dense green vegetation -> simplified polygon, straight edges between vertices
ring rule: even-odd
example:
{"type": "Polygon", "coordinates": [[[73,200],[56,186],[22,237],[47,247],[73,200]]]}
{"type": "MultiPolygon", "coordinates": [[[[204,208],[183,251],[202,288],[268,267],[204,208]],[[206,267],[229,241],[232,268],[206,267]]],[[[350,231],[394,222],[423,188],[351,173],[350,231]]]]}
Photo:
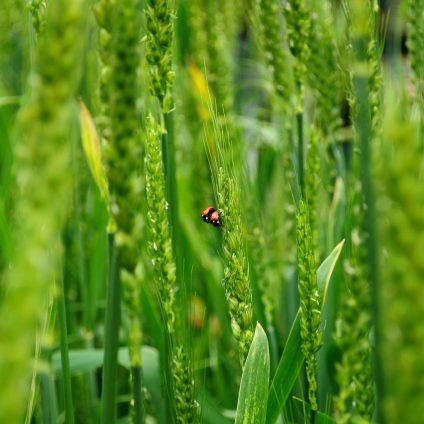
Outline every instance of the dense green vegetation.
{"type": "Polygon", "coordinates": [[[376,0],[3,0],[0,9],[0,423],[269,423],[424,423],[421,410],[424,400],[424,98],[424,0],[380,3],[376,0]]]}

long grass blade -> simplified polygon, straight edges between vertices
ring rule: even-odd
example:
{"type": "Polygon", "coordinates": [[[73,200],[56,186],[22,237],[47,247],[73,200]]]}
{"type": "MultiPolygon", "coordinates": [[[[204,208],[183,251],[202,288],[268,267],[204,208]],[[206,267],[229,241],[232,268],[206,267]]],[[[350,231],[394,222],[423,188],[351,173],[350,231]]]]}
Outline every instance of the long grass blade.
{"type": "Polygon", "coordinates": [[[268,340],[265,332],[259,323],[257,323],[254,337],[244,367],[240,388],[235,424],[256,423],[265,423],[268,393],[268,384],[270,368],[270,360],[268,340]]]}

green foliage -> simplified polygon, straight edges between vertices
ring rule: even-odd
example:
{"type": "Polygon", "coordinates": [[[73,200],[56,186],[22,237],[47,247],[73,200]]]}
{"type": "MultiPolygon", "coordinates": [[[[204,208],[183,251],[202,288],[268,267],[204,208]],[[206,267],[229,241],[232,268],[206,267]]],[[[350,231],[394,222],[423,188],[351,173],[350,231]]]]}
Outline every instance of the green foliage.
{"type": "Polygon", "coordinates": [[[423,155],[424,135],[422,0],[407,0],[396,16],[375,0],[208,1],[204,0],[90,0],[86,6],[70,0],[2,0],[0,22],[0,422],[50,423],[61,422],[179,423],[278,422],[297,423],[422,422],[419,414],[423,396],[422,321],[423,155]],[[212,206],[222,225],[200,213],[212,206]],[[335,244],[340,242],[318,269],[317,265],[335,244]],[[405,35],[408,51],[398,49],[405,35]]]}

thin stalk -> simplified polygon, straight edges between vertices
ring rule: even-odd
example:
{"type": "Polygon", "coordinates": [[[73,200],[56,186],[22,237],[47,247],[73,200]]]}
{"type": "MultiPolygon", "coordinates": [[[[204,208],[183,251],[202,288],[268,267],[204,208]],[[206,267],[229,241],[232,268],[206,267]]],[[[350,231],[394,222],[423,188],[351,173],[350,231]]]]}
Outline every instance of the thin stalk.
{"type": "Polygon", "coordinates": [[[80,181],[78,177],[75,186],[75,196],[76,200],[75,204],[76,222],[76,235],[78,250],[78,264],[80,288],[82,296],[83,306],[83,323],[86,330],[92,331],[93,327],[92,322],[92,318],[89,305],[90,305],[89,286],[87,276],[87,272],[85,258],[86,256],[84,238],[82,230],[83,221],[81,211],[80,188],[80,181]]]}
{"type": "Polygon", "coordinates": [[[164,349],[162,357],[162,367],[164,374],[164,389],[166,397],[167,410],[166,412],[167,418],[167,422],[175,422],[175,414],[176,408],[175,404],[174,387],[174,383],[172,371],[172,363],[173,357],[175,350],[175,343],[172,336],[168,333],[164,331],[164,349]]]}
{"type": "Polygon", "coordinates": [[[419,103],[419,109],[420,113],[419,120],[419,141],[420,151],[423,155],[424,153],[424,98],[420,98],[419,103]]]}
{"type": "MultiPolygon", "coordinates": [[[[90,304],[92,299],[90,285],[88,279],[87,272],[85,242],[83,231],[83,221],[82,210],[83,206],[81,196],[81,179],[79,175],[79,166],[82,159],[77,137],[74,137],[72,148],[72,158],[73,170],[76,181],[74,187],[75,235],[77,247],[79,282],[79,288],[81,292],[83,308],[83,313],[82,320],[86,334],[93,334],[93,314],[91,313],[90,304]]],[[[98,388],[95,373],[91,372],[83,377],[80,383],[88,388],[92,399],[97,398],[98,388]]],[[[84,419],[90,422],[94,421],[94,411],[93,404],[91,401],[89,411],[85,411],[84,419]]],[[[93,337],[84,337],[84,348],[93,348],[93,337]]],[[[78,390],[78,386],[74,389],[78,390]]]]}
{"type": "Polygon", "coordinates": [[[72,389],[70,369],[69,358],[67,334],[67,327],[66,308],[65,293],[64,280],[62,277],[61,282],[61,291],[58,302],[58,313],[60,332],[60,346],[62,370],[62,380],[65,403],[65,418],[66,423],[71,424],[75,422],[74,410],[72,394],[72,389]]]}
{"type": "Polygon", "coordinates": [[[276,334],[274,326],[272,323],[268,323],[266,327],[270,346],[269,345],[270,350],[271,366],[271,372],[275,372],[278,366],[279,355],[279,351],[278,346],[276,334]]]}
{"type": "Polygon", "coordinates": [[[179,219],[178,196],[176,171],[175,150],[175,145],[173,133],[173,122],[171,113],[164,113],[163,115],[164,125],[166,130],[162,137],[162,149],[164,168],[165,178],[166,198],[169,206],[168,209],[168,216],[172,238],[174,256],[177,262],[177,280],[181,281],[180,274],[182,267],[180,252],[180,250],[176,247],[180,245],[179,224],[179,219]]]}
{"type": "Polygon", "coordinates": [[[117,357],[119,342],[120,310],[120,284],[117,272],[115,246],[114,234],[108,233],[108,258],[109,262],[107,296],[107,302],[105,322],[105,338],[104,357],[101,418],[101,423],[106,424],[115,422],[116,412],[116,387],[117,365],[117,357]]]}
{"type": "Polygon", "coordinates": [[[354,76],[353,82],[358,101],[358,130],[361,148],[361,177],[364,196],[366,207],[364,212],[365,230],[368,235],[367,240],[367,250],[370,274],[370,279],[371,297],[374,326],[374,336],[375,342],[373,368],[375,377],[376,389],[376,422],[383,423],[385,422],[382,414],[381,399],[383,399],[383,378],[380,345],[381,336],[380,336],[378,278],[378,262],[376,218],[374,188],[373,189],[371,168],[372,160],[372,150],[370,144],[370,136],[371,132],[370,117],[368,103],[368,79],[367,75],[359,75],[354,76]]]}
{"type": "Polygon", "coordinates": [[[65,399],[65,414],[67,424],[72,424],[75,422],[74,409],[74,404],[72,398],[72,394],[71,373],[69,365],[68,336],[68,329],[66,319],[65,283],[62,276],[61,283],[61,292],[59,296],[58,306],[58,313],[60,333],[60,356],[62,363],[62,375],[63,391],[65,399]]]}
{"type": "Polygon", "coordinates": [[[141,366],[134,366],[130,368],[133,380],[134,392],[134,424],[142,424],[144,421],[143,396],[142,377],[141,366]]]}
{"type": "MultiPolygon", "coordinates": [[[[27,14],[28,25],[29,41],[29,61],[30,69],[32,70],[34,69],[36,45],[36,38],[34,29],[32,23],[32,17],[30,11],[28,11],[27,14]]],[[[29,87],[30,89],[30,84],[29,87]]]]}
{"type": "Polygon", "coordinates": [[[41,412],[41,420],[42,424],[56,424],[58,415],[57,414],[57,404],[56,400],[54,383],[51,375],[49,370],[47,370],[39,373],[40,400],[41,412]]]}
{"type": "Polygon", "coordinates": [[[298,141],[298,173],[299,193],[300,199],[304,194],[304,146],[303,123],[303,112],[299,110],[296,114],[297,129],[298,141]]]}

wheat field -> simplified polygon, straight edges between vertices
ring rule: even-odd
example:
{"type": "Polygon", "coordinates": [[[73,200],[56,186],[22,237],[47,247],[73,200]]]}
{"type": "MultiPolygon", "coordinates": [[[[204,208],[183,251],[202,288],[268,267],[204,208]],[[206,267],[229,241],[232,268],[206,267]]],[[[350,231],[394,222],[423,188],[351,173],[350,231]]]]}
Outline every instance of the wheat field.
{"type": "Polygon", "coordinates": [[[0,8],[0,424],[109,423],[309,424],[424,423],[424,158],[424,0],[63,0],[2,0],[0,8]]]}

